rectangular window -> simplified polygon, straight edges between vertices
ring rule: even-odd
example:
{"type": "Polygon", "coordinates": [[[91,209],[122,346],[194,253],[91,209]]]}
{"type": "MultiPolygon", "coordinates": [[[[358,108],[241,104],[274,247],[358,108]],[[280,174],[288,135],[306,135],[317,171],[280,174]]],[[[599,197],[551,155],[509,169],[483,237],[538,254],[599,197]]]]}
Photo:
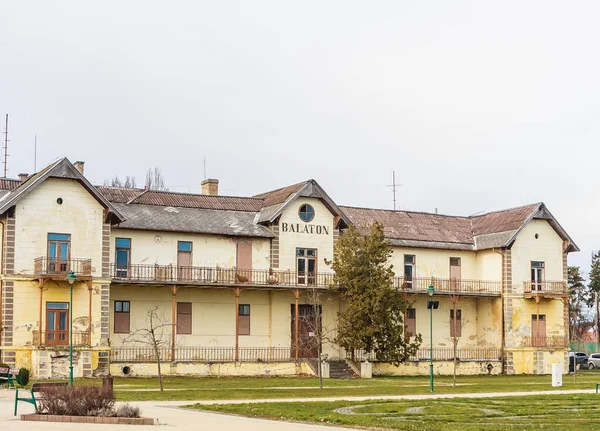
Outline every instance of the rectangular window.
{"type": "Polygon", "coordinates": [[[68,344],[69,338],[69,303],[47,302],[46,305],[46,331],[44,339],[46,345],[64,345],[68,344]]]}
{"type": "Polygon", "coordinates": [[[178,302],[177,305],[177,334],[192,334],[192,303],[178,302]]]}
{"type": "Polygon", "coordinates": [[[250,305],[246,304],[239,304],[238,311],[238,327],[239,331],[238,332],[239,335],[250,335],[250,305]]]}
{"type": "Polygon", "coordinates": [[[545,263],[540,261],[531,261],[531,280],[532,290],[541,291],[544,279],[545,263]]]}
{"type": "Polygon", "coordinates": [[[116,274],[115,274],[117,278],[127,278],[130,264],[131,243],[131,239],[127,238],[116,238],[116,254],[115,258],[116,262],[116,274]]]}
{"type": "Polygon", "coordinates": [[[114,301],[114,333],[130,333],[130,301],[114,301]]]}
{"type": "Polygon", "coordinates": [[[413,288],[413,279],[416,275],[416,269],[415,267],[416,263],[416,259],[414,255],[404,255],[404,276],[406,288],[413,288]]]}
{"type": "Polygon", "coordinates": [[[305,285],[314,285],[316,281],[316,271],[317,253],[317,249],[309,249],[297,248],[296,252],[297,258],[297,274],[298,284],[305,285]]]}
{"type": "Polygon", "coordinates": [[[416,333],[416,309],[414,308],[407,308],[405,316],[405,328],[406,332],[415,335],[416,333]]]}
{"type": "Polygon", "coordinates": [[[70,269],[69,261],[70,257],[70,234],[48,233],[48,248],[47,253],[48,261],[47,270],[49,273],[62,274],[66,274],[70,269]]]}
{"type": "Polygon", "coordinates": [[[458,338],[461,337],[462,333],[461,310],[459,309],[456,310],[456,319],[454,319],[454,309],[450,310],[450,336],[458,338]],[[455,332],[456,330],[456,334],[455,336],[455,332]]]}

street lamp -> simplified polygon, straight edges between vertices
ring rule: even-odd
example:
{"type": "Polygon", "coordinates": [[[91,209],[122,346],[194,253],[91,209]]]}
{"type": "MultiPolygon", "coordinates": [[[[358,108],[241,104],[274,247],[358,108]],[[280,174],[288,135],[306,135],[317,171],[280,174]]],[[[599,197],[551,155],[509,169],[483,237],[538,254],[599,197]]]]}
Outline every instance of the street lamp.
{"type": "Polygon", "coordinates": [[[434,390],[434,380],[433,357],[433,336],[432,313],[433,309],[437,309],[439,306],[439,301],[433,301],[434,290],[434,286],[430,285],[427,289],[428,295],[429,295],[429,299],[427,303],[427,307],[430,311],[430,391],[433,392],[434,390]]]}
{"type": "Polygon", "coordinates": [[[73,300],[73,285],[76,280],[76,274],[71,270],[66,277],[66,281],[69,283],[70,289],[69,315],[70,324],[69,331],[70,340],[69,343],[69,386],[72,387],[73,385],[73,326],[72,328],[73,316],[72,308],[73,300]]]}

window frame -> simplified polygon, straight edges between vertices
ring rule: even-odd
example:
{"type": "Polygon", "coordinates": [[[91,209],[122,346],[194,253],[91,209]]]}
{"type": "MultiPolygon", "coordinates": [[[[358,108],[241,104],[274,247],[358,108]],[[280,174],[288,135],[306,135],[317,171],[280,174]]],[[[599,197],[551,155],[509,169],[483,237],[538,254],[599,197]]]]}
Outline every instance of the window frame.
{"type": "Polygon", "coordinates": [[[312,205],[308,203],[304,203],[299,207],[298,211],[298,215],[299,217],[302,221],[307,223],[313,221],[316,213],[313,206],[312,205]],[[310,218],[306,219],[303,217],[303,213],[306,216],[310,215],[310,218]],[[309,208],[312,211],[308,211],[309,208]],[[304,212],[303,208],[305,208],[304,212]]]}
{"type": "Polygon", "coordinates": [[[131,263],[132,239],[123,237],[115,237],[115,274],[117,278],[122,277],[127,277],[131,263]],[[118,257],[119,251],[127,251],[127,264],[123,267],[119,267],[118,257]],[[129,246],[128,248],[116,245],[119,240],[125,240],[129,241],[129,246]]]}
{"type": "Polygon", "coordinates": [[[318,248],[311,248],[297,247],[295,256],[296,258],[296,269],[297,283],[300,285],[315,285],[318,271],[318,248]],[[304,259],[305,270],[301,272],[299,269],[299,261],[304,259]],[[314,271],[308,271],[310,261],[314,261],[314,271]]]}
{"type": "MultiPolygon", "coordinates": [[[[462,335],[462,310],[457,308],[456,311],[456,331],[457,333],[456,338],[460,338],[462,335]]],[[[453,308],[451,309],[450,310],[450,337],[453,338],[455,337],[454,332],[455,329],[454,324],[454,308],[453,308]]]]}
{"type": "Polygon", "coordinates": [[[177,307],[176,312],[177,318],[176,333],[183,335],[191,335],[193,331],[193,302],[177,302],[177,307]],[[186,331],[183,330],[180,325],[180,315],[189,315],[189,329],[186,331]],[[180,309],[180,304],[189,304],[189,312],[184,311],[180,309]]]}
{"type": "Polygon", "coordinates": [[[251,335],[251,304],[238,304],[238,312],[237,316],[238,320],[238,335],[247,336],[251,335]],[[241,332],[240,318],[247,319],[247,331],[241,332]],[[246,312],[247,309],[247,314],[246,312]]]}
{"type": "Polygon", "coordinates": [[[127,333],[131,333],[131,325],[130,327],[131,319],[131,300],[114,300],[113,309],[113,333],[118,334],[127,333]],[[127,314],[128,328],[127,332],[121,330],[117,331],[116,323],[116,315],[124,315],[127,314]],[[124,304],[127,304],[127,311],[123,311],[124,304]],[[116,310],[119,303],[121,306],[121,311],[116,310]]]}

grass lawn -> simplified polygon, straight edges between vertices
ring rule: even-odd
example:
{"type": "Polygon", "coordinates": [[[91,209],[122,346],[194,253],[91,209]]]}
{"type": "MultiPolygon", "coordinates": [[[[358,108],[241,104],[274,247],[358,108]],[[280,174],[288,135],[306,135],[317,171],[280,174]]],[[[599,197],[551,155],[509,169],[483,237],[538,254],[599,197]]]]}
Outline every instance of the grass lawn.
{"type": "MultiPolygon", "coordinates": [[[[114,385],[116,396],[119,401],[166,400],[216,400],[347,396],[429,394],[429,381],[427,376],[420,377],[381,377],[370,380],[353,379],[349,380],[330,379],[324,381],[325,386],[324,390],[318,389],[318,378],[298,378],[190,377],[164,377],[164,392],[159,393],[157,378],[115,378],[114,385]]],[[[466,393],[552,390],[551,376],[473,376],[457,377],[457,387],[452,387],[452,377],[435,377],[435,393],[466,393]]],[[[593,389],[596,382],[600,382],[600,370],[579,372],[576,385],[572,375],[564,376],[562,389],[593,389]]],[[[88,379],[80,379],[77,383],[90,384],[88,379]]]]}
{"type": "Polygon", "coordinates": [[[197,406],[190,406],[197,409],[282,420],[293,420],[335,425],[393,430],[425,430],[429,431],[470,430],[495,431],[500,430],[526,430],[543,429],[556,430],[560,429],[595,430],[600,429],[600,409],[598,409],[598,396],[594,395],[544,395],[521,397],[469,399],[449,399],[410,401],[368,402],[332,402],[276,403],[197,406]]]}

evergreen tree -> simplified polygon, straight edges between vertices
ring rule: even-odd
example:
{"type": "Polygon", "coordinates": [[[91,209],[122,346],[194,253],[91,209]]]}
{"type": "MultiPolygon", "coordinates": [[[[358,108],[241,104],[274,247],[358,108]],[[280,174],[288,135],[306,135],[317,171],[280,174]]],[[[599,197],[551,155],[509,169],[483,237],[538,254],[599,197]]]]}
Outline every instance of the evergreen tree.
{"type": "Polygon", "coordinates": [[[408,304],[405,298],[394,286],[394,270],[389,262],[392,252],[389,241],[385,239],[383,225],[376,223],[360,230],[351,225],[340,237],[335,246],[333,260],[325,262],[335,270],[334,282],[329,289],[339,292],[345,308],[338,315],[338,321],[336,342],[349,352],[362,349],[367,352],[372,352],[377,360],[385,360],[399,364],[415,354],[422,340],[421,335],[406,334],[403,319],[408,304]]]}

